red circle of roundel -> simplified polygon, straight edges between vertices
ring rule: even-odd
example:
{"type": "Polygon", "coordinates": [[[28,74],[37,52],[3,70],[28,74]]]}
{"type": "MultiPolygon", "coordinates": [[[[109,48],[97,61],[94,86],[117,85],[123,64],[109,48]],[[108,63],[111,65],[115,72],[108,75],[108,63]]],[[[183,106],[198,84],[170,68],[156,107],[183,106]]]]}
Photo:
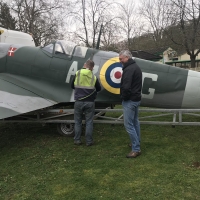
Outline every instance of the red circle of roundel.
{"type": "Polygon", "coordinates": [[[116,79],[120,79],[122,75],[123,74],[119,71],[117,71],[117,73],[116,71],[114,75],[116,79]]]}

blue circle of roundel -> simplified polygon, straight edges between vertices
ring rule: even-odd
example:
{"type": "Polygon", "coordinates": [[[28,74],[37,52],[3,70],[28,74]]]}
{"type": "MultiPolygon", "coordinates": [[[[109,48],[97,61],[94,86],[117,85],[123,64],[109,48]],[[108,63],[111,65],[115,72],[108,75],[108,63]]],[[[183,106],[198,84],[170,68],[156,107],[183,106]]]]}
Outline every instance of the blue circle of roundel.
{"type": "Polygon", "coordinates": [[[111,80],[110,75],[111,71],[115,68],[117,67],[121,67],[121,63],[117,62],[112,64],[107,68],[105,75],[106,80],[109,85],[115,88],[120,88],[120,83],[115,83],[111,80]]]}

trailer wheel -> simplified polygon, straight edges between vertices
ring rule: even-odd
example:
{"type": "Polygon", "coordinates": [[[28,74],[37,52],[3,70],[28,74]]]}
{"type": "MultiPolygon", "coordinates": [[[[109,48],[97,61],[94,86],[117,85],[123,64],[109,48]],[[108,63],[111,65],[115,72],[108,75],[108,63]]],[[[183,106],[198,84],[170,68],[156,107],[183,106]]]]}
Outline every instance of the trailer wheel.
{"type": "Polygon", "coordinates": [[[57,129],[58,133],[64,136],[71,137],[75,136],[74,135],[74,124],[72,123],[68,124],[64,123],[61,123],[57,124],[57,129]]]}

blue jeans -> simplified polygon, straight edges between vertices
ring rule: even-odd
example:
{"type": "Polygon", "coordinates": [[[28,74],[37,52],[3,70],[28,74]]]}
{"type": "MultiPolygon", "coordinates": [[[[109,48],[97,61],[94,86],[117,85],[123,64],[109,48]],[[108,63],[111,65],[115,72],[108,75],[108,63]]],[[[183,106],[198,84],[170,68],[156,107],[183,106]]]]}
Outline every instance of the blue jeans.
{"type": "Polygon", "coordinates": [[[75,131],[74,142],[81,142],[82,126],[82,120],[83,114],[85,114],[86,130],[85,129],[86,144],[89,144],[93,142],[92,134],[93,132],[93,120],[95,107],[95,103],[93,102],[76,101],[74,107],[74,113],[75,127],[75,131]]]}
{"type": "Polygon", "coordinates": [[[139,102],[135,102],[130,100],[126,101],[122,101],[123,110],[124,124],[125,128],[129,135],[131,141],[132,147],[132,151],[136,152],[140,151],[140,125],[139,121],[138,116],[140,101],[139,102]]]}

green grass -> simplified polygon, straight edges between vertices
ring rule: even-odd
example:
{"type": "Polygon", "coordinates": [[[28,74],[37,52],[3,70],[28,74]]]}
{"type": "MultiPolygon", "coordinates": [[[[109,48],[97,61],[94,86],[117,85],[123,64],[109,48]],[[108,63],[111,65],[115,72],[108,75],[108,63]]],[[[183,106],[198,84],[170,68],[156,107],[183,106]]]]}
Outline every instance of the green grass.
{"type": "MultiPolygon", "coordinates": [[[[39,124],[19,124],[0,124],[0,195],[0,199],[5,200],[21,200],[25,199],[32,200],[64,200],[68,199],[95,200],[124,200],[132,199],[137,200],[150,199],[178,199],[200,199],[200,191],[199,187],[200,177],[200,127],[196,126],[177,126],[173,128],[169,126],[141,125],[141,145],[142,155],[134,159],[126,159],[126,154],[130,152],[128,135],[122,125],[98,124],[94,124],[94,133],[95,145],[87,148],[86,145],[76,146],[73,143],[73,138],[68,138],[58,135],[54,125],[42,126],[39,124]]],[[[84,135],[81,140],[85,142],[84,135]]]]}

